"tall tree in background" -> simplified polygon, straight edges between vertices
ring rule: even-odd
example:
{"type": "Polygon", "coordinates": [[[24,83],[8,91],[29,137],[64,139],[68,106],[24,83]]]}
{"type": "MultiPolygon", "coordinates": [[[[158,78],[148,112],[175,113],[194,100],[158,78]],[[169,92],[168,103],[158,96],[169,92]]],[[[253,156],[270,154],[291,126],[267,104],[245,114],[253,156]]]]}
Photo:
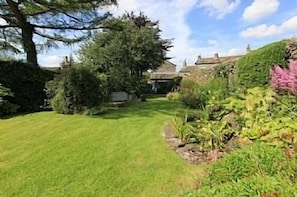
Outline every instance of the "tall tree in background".
{"type": "Polygon", "coordinates": [[[91,34],[92,30],[99,28],[103,20],[109,17],[109,13],[102,14],[102,12],[98,9],[108,5],[116,4],[116,0],[91,0],[87,1],[83,0],[0,0],[0,17],[2,20],[0,24],[0,39],[6,41],[1,43],[8,45],[6,46],[22,46],[27,56],[27,62],[32,64],[38,66],[37,55],[37,50],[52,47],[57,47],[57,41],[69,44],[83,40],[91,34]],[[13,45],[9,43],[15,43],[13,45]]]}
{"type": "MultiPolygon", "coordinates": [[[[140,79],[144,71],[151,69],[155,69],[161,65],[167,59],[166,53],[171,46],[171,40],[167,39],[162,39],[160,34],[161,30],[159,29],[158,22],[152,21],[142,13],[136,15],[133,13],[127,14],[127,13],[119,18],[115,18],[105,21],[104,26],[108,27],[98,34],[90,41],[82,45],[79,51],[79,58],[83,65],[91,67],[94,71],[98,71],[100,73],[106,73],[113,81],[120,85],[116,89],[120,90],[121,86],[130,85],[126,84],[130,79],[134,79],[131,81],[138,81],[134,78],[140,79]]],[[[122,90],[126,88],[123,86],[122,90]]]]}

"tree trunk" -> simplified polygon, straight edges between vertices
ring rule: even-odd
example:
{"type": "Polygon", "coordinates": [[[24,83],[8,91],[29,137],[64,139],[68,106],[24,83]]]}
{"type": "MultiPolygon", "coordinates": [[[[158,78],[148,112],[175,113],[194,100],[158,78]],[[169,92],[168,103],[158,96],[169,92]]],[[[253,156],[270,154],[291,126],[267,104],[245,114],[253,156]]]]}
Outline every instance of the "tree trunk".
{"type": "Polygon", "coordinates": [[[22,40],[25,53],[26,51],[27,57],[27,62],[33,64],[34,66],[38,66],[37,55],[36,47],[34,42],[33,39],[34,30],[34,26],[28,22],[27,23],[27,19],[24,15],[20,10],[18,6],[18,3],[12,0],[6,0],[8,6],[15,16],[16,17],[18,26],[21,28],[22,32],[22,40]]]}
{"type": "Polygon", "coordinates": [[[22,36],[24,51],[26,52],[27,58],[27,62],[35,66],[38,66],[37,53],[35,44],[33,40],[33,34],[34,28],[30,25],[28,24],[22,28],[22,36]]]}

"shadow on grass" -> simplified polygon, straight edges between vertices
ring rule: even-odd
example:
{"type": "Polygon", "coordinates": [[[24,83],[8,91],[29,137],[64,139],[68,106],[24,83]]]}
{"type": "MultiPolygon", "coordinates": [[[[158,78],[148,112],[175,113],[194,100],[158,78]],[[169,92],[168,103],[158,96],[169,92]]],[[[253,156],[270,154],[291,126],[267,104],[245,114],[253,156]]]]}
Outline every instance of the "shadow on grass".
{"type": "Polygon", "coordinates": [[[1,115],[0,120],[4,120],[13,118],[21,116],[25,116],[29,114],[40,112],[47,111],[53,111],[51,110],[38,110],[34,111],[22,112],[15,113],[8,115],[2,116],[1,115]]]}
{"type": "Polygon", "coordinates": [[[118,119],[128,117],[153,117],[156,115],[164,114],[165,115],[171,115],[169,116],[175,115],[180,112],[184,111],[183,106],[180,102],[176,101],[169,101],[164,98],[154,98],[152,99],[148,99],[146,100],[148,101],[135,103],[129,106],[121,108],[111,111],[104,115],[100,116],[99,117],[107,119],[118,119]]]}

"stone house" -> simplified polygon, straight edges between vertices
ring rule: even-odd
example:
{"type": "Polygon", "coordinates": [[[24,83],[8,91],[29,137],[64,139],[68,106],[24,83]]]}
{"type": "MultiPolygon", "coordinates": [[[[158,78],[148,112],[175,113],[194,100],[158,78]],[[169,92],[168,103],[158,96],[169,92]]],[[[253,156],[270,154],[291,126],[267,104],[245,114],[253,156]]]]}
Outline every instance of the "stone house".
{"type": "Polygon", "coordinates": [[[150,74],[150,79],[148,83],[152,86],[151,87],[152,92],[159,93],[166,93],[169,87],[168,87],[173,79],[178,76],[178,73],[176,71],[176,65],[171,62],[167,60],[162,64],[162,65],[155,70],[153,70],[150,74]]]}
{"type": "MultiPolygon", "coordinates": [[[[187,77],[192,75],[190,74],[196,73],[202,70],[206,70],[205,72],[213,70],[215,67],[221,64],[228,63],[233,63],[239,60],[239,58],[243,56],[244,55],[228,56],[219,56],[218,52],[217,54],[216,52],[213,57],[207,57],[205,58],[200,55],[197,58],[195,65],[192,65],[188,66],[186,62],[187,61],[184,61],[183,66],[179,72],[179,75],[183,77],[187,77]]],[[[248,44],[246,51],[247,49],[247,54],[251,50],[249,45],[248,44]]]]}

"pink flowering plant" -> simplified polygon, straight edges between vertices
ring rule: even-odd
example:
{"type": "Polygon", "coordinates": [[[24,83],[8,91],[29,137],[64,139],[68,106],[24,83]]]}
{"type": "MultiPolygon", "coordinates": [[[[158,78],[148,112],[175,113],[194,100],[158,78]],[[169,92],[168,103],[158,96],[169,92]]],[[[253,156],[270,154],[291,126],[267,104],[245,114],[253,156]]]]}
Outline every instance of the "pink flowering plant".
{"type": "Polygon", "coordinates": [[[283,68],[282,69],[279,65],[275,65],[273,69],[270,70],[271,83],[272,87],[278,90],[282,90],[293,94],[297,96],[297,62],[295,61],[291,61],[290,64],[289,69],[283,68]]]}

